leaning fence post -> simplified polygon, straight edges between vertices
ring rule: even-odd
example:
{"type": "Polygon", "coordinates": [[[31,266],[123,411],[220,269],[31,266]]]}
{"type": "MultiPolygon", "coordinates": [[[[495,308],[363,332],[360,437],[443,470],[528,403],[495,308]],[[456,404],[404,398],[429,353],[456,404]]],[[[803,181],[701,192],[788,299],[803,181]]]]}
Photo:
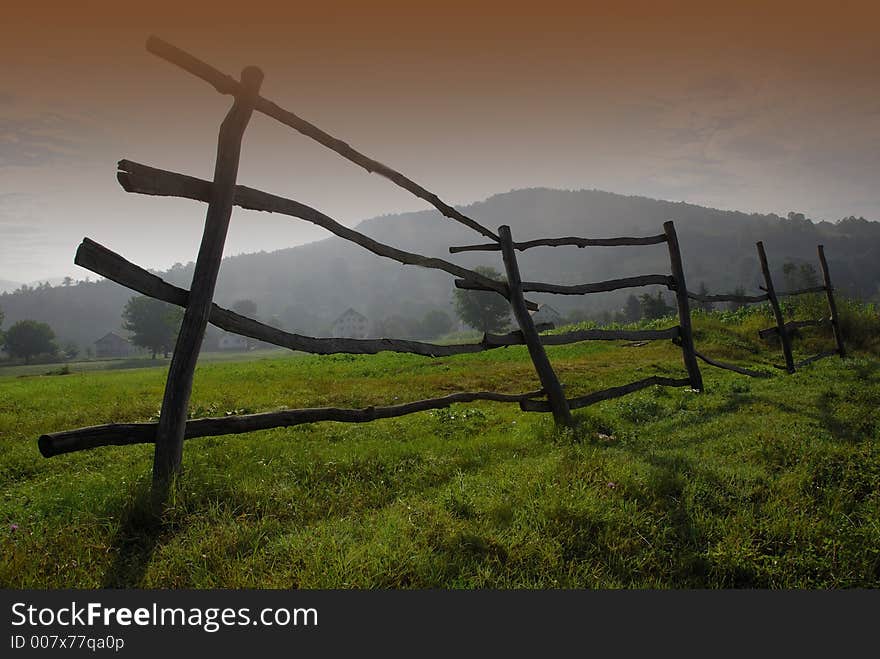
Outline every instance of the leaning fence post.
{"type": "Polygon", "coordinates": [[[831,316],[831,323],[839,354],[841,358],[846,358],[846,352],[841,331],[838,314],[828,267],[824,252],[824,245],[818,245],[817,249],[823,276],[825,289],[831,316]]]}
{"type": "Polygon", "coordinates": [[[703,391],[703,383],[697,360],[693,339],[693,335],[688,296],[680,250],[673,221],[667,221],[663,225],[667,240],[672,275],[675,282],[675,289],[681,334],[680,338],[684,364],[689,376],[692,388],[698,391],[703,391]]]}
{"type": "Polygon", "coordinates": [[[792,373],[796,372],[791,347],[790,337],[786,328],[785,323],[773,283],[769,267],[765,250],[762,241],[758,241],[756,244],[762,271],[765,282],[765,288],[776,320],[779,336],[781,341],[787,372],[792,373]]]}
{"type": "Polygon", "coordinates": [[[531,316],[528,311],[523,294],[522,283],[510,229],[507,225],[499,226],[500,244],[509,287],[509,299],[514,316],[518,324],[552,411],[556,424],[568,426],[573,425],[569,406],[560,383],[549,361],[531,316]]]}
{"type": "Polygon", "coordinates": [[[210,311],[232,209],[243,135],[252,113],[263,78],[263,72],[255,67],[246,67],[241,74],[241,93],[236,96],[233,105],[220,126],[213,184],[202,239],[182,324],[176,343],[167,379],[156,437],[153,474],[153,483],[166,483],[180,470],[186,422],[194,372],[210,311]]]}

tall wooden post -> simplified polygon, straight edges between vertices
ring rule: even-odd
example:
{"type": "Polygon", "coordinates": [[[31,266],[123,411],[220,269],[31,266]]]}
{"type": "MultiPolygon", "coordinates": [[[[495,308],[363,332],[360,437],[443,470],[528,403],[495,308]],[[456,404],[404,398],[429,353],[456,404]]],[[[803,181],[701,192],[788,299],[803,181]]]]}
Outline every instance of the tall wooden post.
{"type": "Polygon", "coordinates": [[[557,425],[573,426],[573,423],[569,407],[560,383],[549,361],[531,316],[528,311],[523,294],[522,283],[510,229],[507,225],[499,226],[500,244],[509,287],[509,299],[514,316],[521,330],[526,345],[547,398],[557,425]]]}
{"type": "Polygon", "coordinates": [[[837,346],[837,351],[841,358],[846,358],[846,352],[841,331],[838,314],[828,267],[824,252],[824,245],[818,245],[817,249],[823,276],[825,289],[831,316],[831,322],[834,335],[837,346]]]}
{"type": "Polygon", "coordinates": [[[255,67],[246,67],[241,74],[241,90],[220,127],[211,198],[207,211],[204,230],[183,320],[174,351],[166,384],[156,439],[153,473],[154,484],[167,484],[180,469],[185,428],[194,372],[210,311],[232,209],[243,135],[252,114],[263,78],[263,72],[255,67]]]}
{"type": "Polygon", "coordinates": [[[790,337],[786,328],[785,323],[773,283],[769,267],[765,250],[762,241],[758,241],[756,244],[762,271],[765,282],[765,287],[776,321],[779,335],[781,342],[787,371],[790,373],[795,373],[795,367],[791,347],[790,337]]]}
{"type": "Polygon", "coordinates": [[[680,337],[684,363],[693,389],[699,391],[703,391],[703,382],[696,355],[694,343],[688,295],[680,249],[673,221],[666,221],[663,226],[666,235],[671,267],[671,273],[675,281],[675,290],[681,333],[680,337]]]}

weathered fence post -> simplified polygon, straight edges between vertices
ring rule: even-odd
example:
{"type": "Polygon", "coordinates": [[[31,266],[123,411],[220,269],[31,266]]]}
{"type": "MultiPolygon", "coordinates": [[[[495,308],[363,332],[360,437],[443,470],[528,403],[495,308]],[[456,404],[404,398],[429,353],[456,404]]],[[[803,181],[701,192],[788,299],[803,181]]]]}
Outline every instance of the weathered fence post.
{"type": "Polygon", "coordinates": [[[176,343],[168,375],[156,437],[153,473],[153,483],[166,484],[180,469],[185,428],[194,372],[210,311],[232,209],[243,135],[252,114],[263,78],[263,72],[254,66],[242,70],[240,91],[220,127],[213,183],[202,239],[182,324],[176,343]]]}
{"type": "Polygon", "coordinates": [[[666,221],[663,226],[666,235],[671,267],[671,272],[675,282],[675,289],[681,334],[680,338],[684,364],[687,371],[693,389],[699,391],[703,390],[702,376],[698,365],[693,339],[693,335],[688,296],[680,249],[673,221],[666,221]]]}
{"type": "Polygon", "coordinates": [[[765,289],[775,317],[779,335],[781,342],[787,371],[790,373],[795,373],[795,366],[792,353],[790,339],[775,290],[770,271],[765,250],[762,241],[758,241],[756,244],[762,271],[765,282],[765,289]]]}
{"type": "Polygon", "coordinates": [[[846,358],[846,352],[841,331],[838,314],[828,267],[824,252],[824,245],[818,245],[817,249],[823,276],[824,284],[831,316],[831,320],[832,328],[840,358],[846,358]]]}
{"type": "Polygon", "coordinates": [[[551,408],[556,424],[568,426],[573,425],[569,406],[559,381],[549,361],[531,316],[528,311],[523,294],[522,283],[510,229],[508,225],[501,225],[499,229],[500,244],[509,287],[509,299],[514,316],[521,330],[526,345],[551,408]]]}

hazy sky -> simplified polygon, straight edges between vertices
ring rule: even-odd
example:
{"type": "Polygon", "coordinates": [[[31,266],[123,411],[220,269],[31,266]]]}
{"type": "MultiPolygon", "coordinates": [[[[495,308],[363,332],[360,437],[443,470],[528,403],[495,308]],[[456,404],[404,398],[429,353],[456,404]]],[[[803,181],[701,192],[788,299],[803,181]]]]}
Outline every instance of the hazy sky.
{"type": "MultiPolygon", "coordinates": [[[[115,180],[116,163],[121,157],[210,179],[218,128],[231,99],[145,51],[145,38],[154,33],[235,76],[249,63],[265,70],[262,94],[428,187],[450,203],[465,204],[520,187],[593,188],[748,211],[785,213],[797,209],[816,219],[834,220],[852,214],[880,220],[880,48],[878,3],[670,2],[619,3],[495,2],[323,2],[304,8],[299,2],[184,3],[50,2],[23,9],[4,7],[1,46],[4,88],[0,89],[0,279],[27,281],[70,274],[79,279],[90,273],[71,264],[77,244],[87,235],[144,267],[161,268],[196,258],[206,207],[200,203],[125,194],[115,180]]],[[[367,173],[293,131],[255,114],[245,138],[239,182],[301,200],[348,224],[376,215],[428,207],[386,180],[367,173]]],[[[235,211],[225,253],[283,248],[323,237],[323,232],[292,218],[235,211]]]]}

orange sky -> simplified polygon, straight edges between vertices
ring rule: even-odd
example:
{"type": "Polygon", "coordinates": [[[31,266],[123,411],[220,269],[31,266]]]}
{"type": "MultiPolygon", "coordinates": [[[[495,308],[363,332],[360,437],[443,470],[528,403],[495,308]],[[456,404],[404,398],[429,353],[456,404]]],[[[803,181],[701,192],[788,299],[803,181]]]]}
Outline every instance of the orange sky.
{"type": "MultiPolygon", "coordinates": [[[[798,209],[819,220],[854,214],[880,219],[880,101],[877,3],[652,3],[534,3],[529,9],[496,2],[368,3],[185,3],[58,2],[4,10],[0,55],[5,65],[0,114],[0,278],[22,281],[66,274],[86,276],[71,264],[77,242],[86,234],[148,268],[194,259],[205,211],[199,204],[126,195],[115,182],[115,162],[123,157],[200,176],[211,176],[217,126],[229,105],[226,97],[144,51],[145,37],[154,33],[234,75],[247,63],[264,68],[263,94],[425,185],[451,203],[466,203],[517,187],[596,188],[743,210],[782,213],[798,209]]],[[[240,181],[307,202],[349,224],[380,213],[425,208],[420,201],[263,117],[255,117],[246,137],[240,181]]],[[[288,220],[244,213],[234,216],[226,253],[283,247],[322,237],[320,231],[288,220]]]]}

